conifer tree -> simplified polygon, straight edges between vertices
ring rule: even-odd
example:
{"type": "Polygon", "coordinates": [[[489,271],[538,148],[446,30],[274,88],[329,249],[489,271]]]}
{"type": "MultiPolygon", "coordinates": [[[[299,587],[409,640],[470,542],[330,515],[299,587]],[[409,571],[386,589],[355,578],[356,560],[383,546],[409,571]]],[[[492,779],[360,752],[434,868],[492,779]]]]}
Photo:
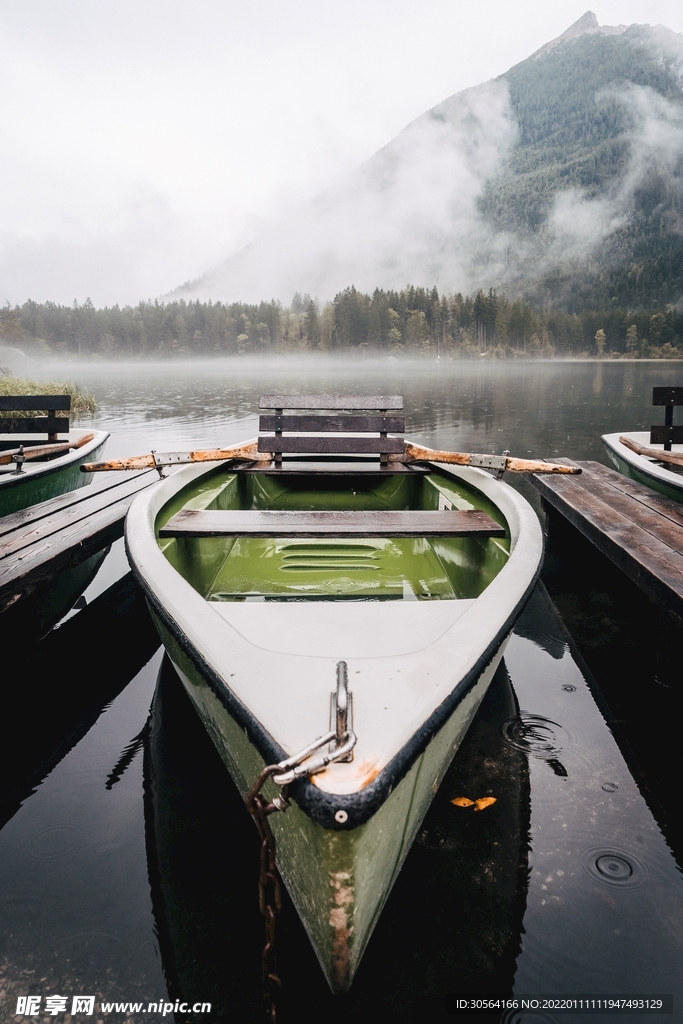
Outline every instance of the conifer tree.
{"type": "Polygon", "coordinates": [[[595,335],[596,353],[598,358],[602,358],[604,354],[606,343],[606,335],[604,329],[600,328],[595,335]]]}

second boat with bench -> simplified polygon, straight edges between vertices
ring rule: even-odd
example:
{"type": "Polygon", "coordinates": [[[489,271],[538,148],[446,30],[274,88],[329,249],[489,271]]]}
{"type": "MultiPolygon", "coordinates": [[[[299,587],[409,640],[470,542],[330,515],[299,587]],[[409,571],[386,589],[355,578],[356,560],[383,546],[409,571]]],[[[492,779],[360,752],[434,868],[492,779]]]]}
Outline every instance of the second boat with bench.
{"type": "MultiPolygon", "coordinates": [[[[508,637],[539,573],[544,545],[538,519],[526,500],[498,478],[505,468],[575,473],[557,464],[523,463],[510,457],[431,452],[391,435],[404,429],[398,396],[263,396],[261,427],[273,433],[204,461],[200,452],[145,456],[156,467],[191,462],[134,500],[125,532],[129,560],[145,593],[167,651],[198,712],[258,824],[262,839],[261,906],[271,929],[278,902],[275,860],[301,917],[333,991],[346,990],[425,813],[499,665],[508,637]]],[[[276,976],[270,930],[264,960],[266,975],[276,976]]]]}
{"type": "Polygon", "coordinates": [[[0,395],[0,518],[82,486],[91,480],[79,471],[85,461],[100,457],[108,436],[106,431],[71,430],[69,418],[71,398],[69,394],[49,395],[0,395]],[[25,416],[29,411],[40,415],[25,416]],[[16,413],[5,417],[5,412],[16,413]],[[36,434],[45,435],[37,440],[36,434]]]}

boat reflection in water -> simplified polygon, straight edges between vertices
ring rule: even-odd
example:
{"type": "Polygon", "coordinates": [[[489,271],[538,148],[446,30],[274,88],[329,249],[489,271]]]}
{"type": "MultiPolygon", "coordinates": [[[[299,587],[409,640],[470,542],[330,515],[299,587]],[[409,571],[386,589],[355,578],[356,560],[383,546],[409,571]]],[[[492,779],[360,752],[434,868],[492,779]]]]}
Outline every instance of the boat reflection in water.
{"type": "MultiPolygon", "coordinates": [[[[380,918],[349,994],[332,996],[287,892],[278,925],[278,962],[285,983],[281,1004],[283,1020],[304,1020],[321,1011],[331,1020],[368,1020],[368,1013],[389,1013],[393,1021],[413,1021],[433,1003],[435,1009],[450,992],[511,993],[526,900],[528,836],[530,815],[529,778],[527,755],[504,741],[503,724],[519,714],[507,673],[502,664],[438,792],[380,918]],[[451,803],[454,798],[475,799],[493,795],[496,800],[480,812],[451,803]]],[[[154,913],[170,999],[189,1002],[212,1002],[214,1020],[258,1021],[262,1019],[261,960],[263,925],[257,902],[258,836],[236,789],[167,658],[163,660],[153,704],[144,760],[146,841],[154,913]]]]}
{"type": "MultiPolygon", "coordinates": [[[[76,615],[39,642],[21,648],[20,685],[7,685],[3,688],[1,709],[4,721],[12,724],[18,738],[26,723],[30,723],[30,742],[4,743],[0,749],[0,829],[13,817],[21,805],[88,732],[110,702],[118,696],[160,645],[143,597],[132,576],[129,572],[76,615]],[[84,669],[96,648],[108,652],[92,673],[84,669]]],[[[0,621],[11,621],[11,608],[0,621]]]]}
{"type": "Polygon", "coordinates": [[[0,606],[0,626],[5,637],[11,637],[17,645],[32,644],[43,637],[70,611],[97,574],[109,551],[106,547],[74,567],[22,594],[19,600],[13,595],[5,598],[5,607],[0,606]]]}

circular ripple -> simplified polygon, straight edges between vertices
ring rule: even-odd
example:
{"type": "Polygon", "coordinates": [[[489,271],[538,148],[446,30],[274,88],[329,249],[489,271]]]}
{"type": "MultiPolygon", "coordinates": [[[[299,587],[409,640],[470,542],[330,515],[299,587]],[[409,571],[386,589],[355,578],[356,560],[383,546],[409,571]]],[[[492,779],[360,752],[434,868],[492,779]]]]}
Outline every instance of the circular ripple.
{"type": "Polygon", "coordinates": [[[46,860],[56,859],[66,856],[72,852],[78,844],[82,834],[81,826],[71,823],[61,823],[48,826],[35,831],[28,838],[28,848],[31,855],[36,858],[46,860]]]}
{"type": "Polygon", "coordinates": [[[522,711],[519,715],[504,721],[502,731],[505,742],[512,747],[532,756],[544,759],[555,758],[562,752],[562,742],[567,739],[565,732],[559,724],[543,717],[522,711]]]}
{"type": "Polygon", "coordinates": [[[647,867],[643,861],[632,853],[612,848],[613,849],[591,849],[584,854],[584,868],[592,880],[611,887],[624,888],[632,888],[639,887],[645,883],[649,874],[647,867]]]}
{"type": "Polygon", "coordinates": [[[617,881],[625,881],[631,878],[633,874],[633,866],[624,858],[613,855],[603,855],[595,860],[595,867],[604,877],[617,881]]]}

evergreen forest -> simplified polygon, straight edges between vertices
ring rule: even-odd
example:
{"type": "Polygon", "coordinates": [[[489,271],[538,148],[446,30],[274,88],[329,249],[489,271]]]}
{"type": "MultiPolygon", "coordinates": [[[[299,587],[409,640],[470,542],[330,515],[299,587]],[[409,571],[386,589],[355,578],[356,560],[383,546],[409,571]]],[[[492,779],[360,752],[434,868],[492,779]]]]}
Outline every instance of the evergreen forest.
{"type": "Polygon", "coordinates": [[[620,307],[574,313],[551,308],[542,311],[523,299],[510,300],[491,289],[471,297],[441,294],[435,289],[407,287],[399,292],[377,289],[369,296],[350,286],[322,307],[308,295],[296,295],[288,308],[275,301],[253,304],[191,301],[141,302],[135,306],[97,308],[89,301],[71,306],[33,302],[0,308],[0,341],[63,357],[140,359],[166,357],[261,355],[313,352],[348,352],[434,358],[548,358],[552,357],[683,358],[683,313],[667,307],[634,312],[620,307]]]}

